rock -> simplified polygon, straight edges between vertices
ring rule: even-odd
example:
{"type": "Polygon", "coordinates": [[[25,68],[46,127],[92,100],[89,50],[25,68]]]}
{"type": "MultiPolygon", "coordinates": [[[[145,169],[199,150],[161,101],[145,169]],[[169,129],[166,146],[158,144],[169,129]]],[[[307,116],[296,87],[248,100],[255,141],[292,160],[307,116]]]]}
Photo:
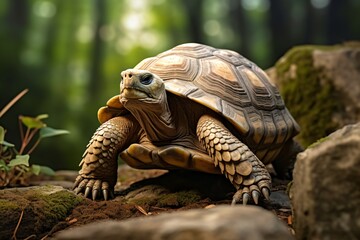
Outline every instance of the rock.
{"type": "Polygon", "coordinates": [[[142,239],[156,240],[179,239],[210,239],[214,240],[219,239],[244,239],[256,240],[265,239],[269,240],[274,239],[278,240],[285,239],[293,239],[286,226],[272,213],[261,208],[252,206],[238,206],[234,207],[228,206],[218,206],[210,209],[200,209],[171,213],[166,213],[156,216],[144,217],[122,221],[109,220],[93,223],[83,226],[77,227],[58,233],[54,238],[58,240],[73,239],[94,239],[94,235],[98,239],[142,239]]]}
{"type": "Polygon", "coordinates": [[[267,71],[270,77],[279,87],[281,93],[288,108],[301,127],[301,131],[297,138],[303,146],[307,146],[319,139],[328,135],[332,132],[348,124],[354,124],[360,120],[360,42],[354,42],[341,45],[329,46],[298,46],[291,49],[276,63],[275,67],[267,71]]]}
{"type": "Polygon", "coordinates": [[[56,186],[60,186],[71,191],[74,184],[74,182],[69,181],[51,180],[42,180],[40,181],[30,181],[30,185],[33,186],[46,186],[51,185],[56,186]]]}
{"type": "Polygon", "coordinates": [[[19,239],[24,239],[32,235],[37,239],[39,239],[45,235],[44,233],[49,232],[58,221],[65,219],[70,212],[82,199],[73,193],[58,186],[39,186],[35,187],[13,188],[0,190],[0,239],[11,239],[19,221],[20,223],[15,235],[19,239]]]}
{"type": "Polygon", "coordinates": [[[291,191],[291,195],[294,213],[295,229],[296,235],[298,239],[360,239],[360,128],[360,122],[355,125],[349,125],[323,139],[298,155],[294,171],[294,179],[291,191]]]}

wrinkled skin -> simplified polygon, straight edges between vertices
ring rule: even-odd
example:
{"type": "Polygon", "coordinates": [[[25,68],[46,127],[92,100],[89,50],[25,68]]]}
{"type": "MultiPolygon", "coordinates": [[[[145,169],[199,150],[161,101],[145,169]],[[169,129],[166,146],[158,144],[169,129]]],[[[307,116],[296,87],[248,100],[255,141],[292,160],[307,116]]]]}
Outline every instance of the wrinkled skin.
{"type": "Polygon", "coordinates": [[[181,168],[199,170],[212,173],[222,173],[228,178],[237,190],[233,198],[233,204],[242,201],[245,205],[250,199],[257,204],[261,196],[269,200],[271,181],[270,176],[264,165],[253,152],[224,125],[220,116],[200,104],[192,103],[186,99],[182,99],[166,92],[163,80],[158,76],[147,71],[130,69],[122,72],[119,100],[121,104],[128,112],[122,116],[113,117],[101,125],[94,134],[84,154],[80,164],[82,168],[74,185],[75,192],[95,199],[102,197],[106,200],[113,197],[113,191],[117,176],[117,157],[120,153],[123,160],[131,166],[138,168],[162,168],[166,169],[181,168]]]}

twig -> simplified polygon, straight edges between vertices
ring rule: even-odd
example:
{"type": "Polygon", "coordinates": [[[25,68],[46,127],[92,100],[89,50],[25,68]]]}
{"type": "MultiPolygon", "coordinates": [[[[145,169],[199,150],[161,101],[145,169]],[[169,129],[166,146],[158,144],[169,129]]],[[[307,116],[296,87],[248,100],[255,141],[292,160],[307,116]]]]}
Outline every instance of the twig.
{"type": "Polygon", "coordinates": [[[147,216],[148,215],[150,214],[146,212],[141,206],[137,205],[134,206],[143,214],[147,216]]]}
{"type": "Polygon", "coordinates": [[[44,240],[48,238],[49,234],[45,235],[42,239],[41,237],[41,240],[44,240]]]}
{"type": "Polygon", "coordinates": [[[24,95],[28,92],[28,89],[25,89],[22,91],[14,98],[0,111],[0,119],[8,110],[9,109],[24,95]]]}
{"type": "Polygon", "coordinates": [[[24,239],[25,240],[29,240],[33,238],[36,238],[36,236],[37,235],[33,234],[24,239]]]}
{"type": "Polygon", "coordinates": [[[24,211],[23,209],[19,218],[18,222],[13,234],[12,239],[16,240],[17,238],[16,239],[16,234],[17,232],[23,217],[24,211]]]}

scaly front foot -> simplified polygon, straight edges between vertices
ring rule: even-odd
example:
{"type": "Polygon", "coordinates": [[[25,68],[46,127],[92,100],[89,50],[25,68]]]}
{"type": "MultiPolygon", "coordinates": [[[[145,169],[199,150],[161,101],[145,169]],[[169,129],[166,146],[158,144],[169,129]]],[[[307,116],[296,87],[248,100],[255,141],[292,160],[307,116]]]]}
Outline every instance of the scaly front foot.
{"type": "Polygon", "coordinates": [[[222,173],[227,177],[237,190],[233,198],[232,205],[242,200],[245,206],[251,198],[257,205],[260,196],[262,195],[267,199],[269,198],[271,185],[271,178],[265,166],[248,147],[238,139],[219,121],[211,116],[205,115],[200,118],[197,128],[197,134],[199,139],[203,144],[209,154],[214,160],[214,164],[219,167],[222,173]]]}
{"type": "Polygon", "coordinates": [[[79,176],[77,177],[73,188],[77,195],[78,194],[83,193],[85,197],[90,197],[94,200],[102,197],[106,200],[113,197],[113,193],[117,178],[117,157],[119,152],[126,148],[130,141],[134,141],[134,132],[138,129],[133,121],[132,117],[124,117],[120,116],[111,119],[101,125],[96,131],[90,141],[83,155],[83,158],[80,164],[82,168],[79,172],[79,176]]]}
{"type": "Polygon", "coordinates": [[[242,200],[243,204],[246,205],[251,199],[257,205],[261,194],[267,200],[269,200],[271,185],[271,178],[263,163],[248,149],[248,154],[249,158],[242,163],[241,161],[238,165],[247,165],[247,168],[241,167],[234,167],[238,170],[235,174],[234,179],[242,178],[242,182],[238,181],[233,181],[233,185],[236,187],[237,191],[233,196],[232,205],[234,205],[242,200]],[[241,176],[236,176],[238,174],[241,176]]]}
{"type": "Polygon", "coordinates": [[[76,179],[73,188],[76,194],[84,193],[84,196],[87,198],[91,197],[93,201],[94,200],[98,198],[103,198],[105,201],[111,198],[114,198],[114,191],[112,187],[111,188],[109,182],[100,180],[101,179],[94,179],[84,178],[83,176],[79,175],[76,179]]]}

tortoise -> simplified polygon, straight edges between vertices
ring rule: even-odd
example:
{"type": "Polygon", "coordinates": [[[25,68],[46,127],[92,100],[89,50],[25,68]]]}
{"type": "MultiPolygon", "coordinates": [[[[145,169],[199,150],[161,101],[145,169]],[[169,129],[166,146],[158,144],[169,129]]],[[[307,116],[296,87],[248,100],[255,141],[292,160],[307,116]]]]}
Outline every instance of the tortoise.
{"type": "Polygon", "coordinates": [[[280,174],[285,174],[299,148],[293,138],[299,131],[299,127],[287,109],[276,87],[269,79],[265,72],[255,64],[236,52],[195,43],[188,43],[177,46],[154,57],[146,58],[134,67],[121,73],[120,94],[113,97],[98,112],[98,119],[101,124],[94,134],[89,143],[80,163],[81,169],[74,185],[75,192],[95,199],[100,197],[106,200],[113,196],[113,192],[117,177],[117,160],[118,156],[132,167],[142,169],[158,168],[163,169],[186,169],[225,175],[236,189],[232,203],[254,201],[257,205],[260,198],[270,199],[271,177],[265,165],[273,163],[274,169],[280,174]]]}

